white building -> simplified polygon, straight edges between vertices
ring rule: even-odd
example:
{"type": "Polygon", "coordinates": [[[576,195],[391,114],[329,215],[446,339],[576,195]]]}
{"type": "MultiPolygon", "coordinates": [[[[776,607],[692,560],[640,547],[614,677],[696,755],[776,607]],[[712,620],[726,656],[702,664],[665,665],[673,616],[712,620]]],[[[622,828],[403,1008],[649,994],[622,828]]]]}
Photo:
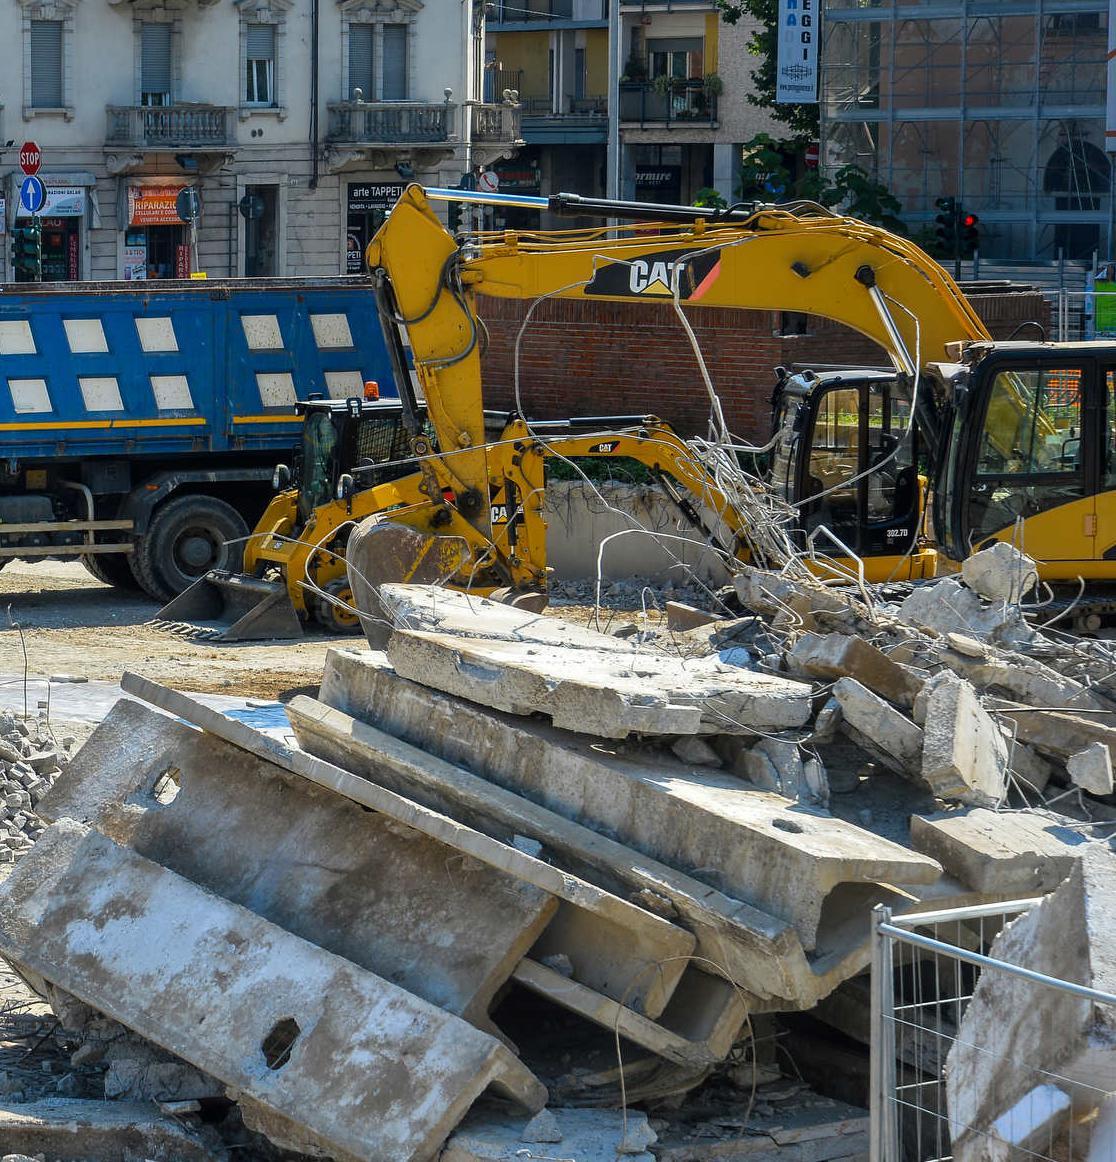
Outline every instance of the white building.
{"type": "Polygon", "coordinates": [[[48,199],[42,213],[43,280],[184,277],[194,268],[217,276],[328,275],[359,270],[363,245],[408,180],[455,186],[465,172],[513,153],[518,139],[518,110],[507,103],[481,104],[484,3],[480,0],[12,0],[0,8],[0,36],[7,62],[2,125],[4,206],[0,278],[14,278],[12,234],[29,220],[19,206],[19,145],[32,140],[41,148],[48,199]],[[175,208],[182,190],[195,189],[200,208],[195,239],[175,208]]]}

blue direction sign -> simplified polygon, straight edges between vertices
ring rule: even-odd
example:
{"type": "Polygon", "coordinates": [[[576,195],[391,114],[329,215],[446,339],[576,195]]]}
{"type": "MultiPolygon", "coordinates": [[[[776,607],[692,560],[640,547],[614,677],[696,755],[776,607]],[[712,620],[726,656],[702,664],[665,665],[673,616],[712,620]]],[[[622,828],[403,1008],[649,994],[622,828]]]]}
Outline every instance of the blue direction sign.
{"type": "Polygon", "coordinates": [[[20,203],[28,213],[36,214],[44,207],[46,200],[46,190],[43,181],[36,176],[28,175],[21,183],[19,194],[20,203]]]}

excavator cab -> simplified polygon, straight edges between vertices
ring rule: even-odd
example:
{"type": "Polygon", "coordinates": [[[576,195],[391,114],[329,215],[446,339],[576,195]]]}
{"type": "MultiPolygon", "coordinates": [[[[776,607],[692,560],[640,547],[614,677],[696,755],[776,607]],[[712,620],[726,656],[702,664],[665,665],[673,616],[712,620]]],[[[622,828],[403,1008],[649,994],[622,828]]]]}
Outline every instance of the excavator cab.
{"type": "Polygon", "coordinates": [[[1049,581],[1116,580],[1116,534],[1101,531],[1116,529],[1116,348],[1110,343],[1051,344],[1030,342],[970,343],[958,364],[933,365],[928,370],[953,401],[953,415],[934,510],[936,536],[955,560],[999,540],[1010,541],[1043,563],[1043,578],[1049,581]]]}
{"type": "Polygon", "coordinates": [[[782,373],[773,402],[773,430],[777,435],[772,454],[769,480],[776,493],[799,510],[799,540],[812,543],[819,552],[839,559],[853,553],[864,560],[867,580],[923,576],[930,562],[915,551],[922,521],[924,482],[919,463],[920,445],[917,429],[911,425],[909,390],[895,372],[859,369],[851,371],[782,373]]]}

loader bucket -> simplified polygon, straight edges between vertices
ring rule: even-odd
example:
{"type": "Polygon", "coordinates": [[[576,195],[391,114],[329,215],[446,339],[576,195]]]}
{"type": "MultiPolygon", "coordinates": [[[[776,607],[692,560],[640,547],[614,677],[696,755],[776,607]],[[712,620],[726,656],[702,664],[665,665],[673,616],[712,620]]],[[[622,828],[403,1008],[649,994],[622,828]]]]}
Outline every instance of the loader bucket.
{"type": "Polygon", "coordinates": [[[461,538],[424,533],[393,521],[370,518],[359,525],[349,538],[346,553],[347,570],[350,587],[365,635],[372,649],[383,649],[390,631],[389,619],[378,597],[378,586],[392,582],[411,582],[421,584],[442,583],[454,576],[463,566],[468,554],[467,547],[461,538]]]}
{"type": "Polygon", "coordinates": [[[173,629],[184,625],[197,636],[219,641],[243,641],[294,638],[303,636],[302,624],[290,601],[285,582],[266,580],[220,570],[212,570],[163,607],[155,619],[173,629]]]}

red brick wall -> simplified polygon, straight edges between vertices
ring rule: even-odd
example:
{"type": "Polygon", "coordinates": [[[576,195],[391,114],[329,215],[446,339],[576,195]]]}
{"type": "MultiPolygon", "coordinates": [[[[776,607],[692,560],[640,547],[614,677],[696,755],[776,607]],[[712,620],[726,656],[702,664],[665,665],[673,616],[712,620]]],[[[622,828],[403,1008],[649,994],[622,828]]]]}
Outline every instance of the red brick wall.
{"type": "MultiPolygon", "coordinates": [[[[685,433],[705,434],[710,407],[692,348],[670,304],[597,303],[577,300],[549,300],[538,306],[524,335],[519,363],[523,409],[536,419],[613,414],[657,414],[685,433]]],[[[848,328],[812,317],[805,336],[785,337],[775,333],[781,316],[770,312],[706,309],[688,315],[730,427],[736,434],[752,439],[766,438],[774,368],[780,364],[820,365],[824,364],[889,365],[881,348],[848,328]]],[[[514,407],[514,346],[527,304],[519,301],[481,297],[477,302],[491,339],[483,363],[486,408],[514,407]]],[[[1047,320],[1046,305],[1040,294],[977,296],[972,300],[994,335],[1005,338],[1023,319],[1047,320]]]]}

